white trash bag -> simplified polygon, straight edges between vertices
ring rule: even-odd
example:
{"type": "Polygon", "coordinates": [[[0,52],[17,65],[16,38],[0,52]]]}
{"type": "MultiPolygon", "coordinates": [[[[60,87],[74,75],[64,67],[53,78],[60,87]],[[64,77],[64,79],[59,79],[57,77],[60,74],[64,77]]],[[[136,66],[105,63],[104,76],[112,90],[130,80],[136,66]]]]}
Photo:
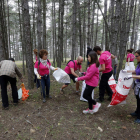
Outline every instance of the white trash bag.
{"type": "MultiPolygon", "coordinates": [[[[86,85],[85,81],[83,81],[82,86],[82,90],[80,98],[81,101],[85,101],[88,102],[84,97],[83,99],[83,94],[86,87],[86,85]]],[[[94,99],[94,90],[93,88],[92,95],[92,99],[94,99]]]]}
{"type": "Polygon", "coordinates": [[[60,83],[70,83],[70,78],[68,74],[63,70],[59,68],[57,68],[59,69],[55,71],[54,70],[53,75],[57,82],[58,81],[60,83]]]}
{"type": "Polygon", "coordinates": [[[128,75],[130,75],[130,73],[124,73],[121,71],[120,70],[118,81],[116,88],[116,92],[114,92],[112,98],[111,102],[108,106],[108,107],[120,104],[124,104],[127,102],[125,101],[127,97],[130,90],[131,86],[133,82],[133,78],[128,78],[128,75]]]}
{"type": "Polygon", "coordinates": [[[128,62],[130,63],[126,62],[125,65],[125,70],[135,70],[134,62],[128,62]]]}
{"type": "Polygon", "coordinates": [[[22,91],[21,87],[18,91],[18,99],[21,99],[22,97],[22,91]]]}

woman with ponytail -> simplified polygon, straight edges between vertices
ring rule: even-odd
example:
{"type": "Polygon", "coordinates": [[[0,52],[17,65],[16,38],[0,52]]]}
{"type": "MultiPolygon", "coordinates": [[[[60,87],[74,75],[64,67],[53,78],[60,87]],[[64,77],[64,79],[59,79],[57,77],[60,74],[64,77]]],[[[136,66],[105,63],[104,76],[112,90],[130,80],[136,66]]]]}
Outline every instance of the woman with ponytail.
{"type": "Polygon", "coordinates": [[[34,49],[34,51],[36,62],[38,60],[37,56],[38,50],[36,49],[34,49]]]}
{"type": "Polygon", "coordinates": [[[126,70],[135,70],[134,62],[135,56],[132,54],[133,50],[134,49],[128,49],[127,52],[127,57],[125,67],[126,70]]]}
{"type": "Polygon", "coordinates": [[[99,63],[98,58],[96,52],[92,51],[90,51],[88,55],[89,67],[87,68],[87,72],[86,72],[82,74],[86,75],[81,77],[75,78],[75,81],[80,81],[85,80],[86,86],[83,96],[84,98],[88,100],[89,108],[87,110],[83,110],[84,115],[85,114],[89,113],[92,114],[98,111],[101,105],[101,104],[92,99],[91,95],[94,88],[97,87],[99,80],[99,71],[98,66],[99,68],[99,63]]]}

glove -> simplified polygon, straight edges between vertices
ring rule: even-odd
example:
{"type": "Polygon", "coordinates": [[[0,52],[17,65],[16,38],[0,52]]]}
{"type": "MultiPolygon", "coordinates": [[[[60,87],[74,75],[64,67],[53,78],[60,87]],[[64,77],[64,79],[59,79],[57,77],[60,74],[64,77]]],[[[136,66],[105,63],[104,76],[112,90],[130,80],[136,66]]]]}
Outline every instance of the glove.
{"type": "Polygon", "coordinates": [[[127,76],[129,77],[127,78],[132,78],[132,74],[131,74],[127,76]]]}
{"type": "Polygon", "coordinates": [[[79,72],[80,75],[84,75],[84,72],[79,72]]]}
{"type": "Polygon", "coordinates": [[[54,70],[58,70],[58,68],[54,68],[54,70]]]}
{"type": "Polygon", "coordinates": [[[127,73],[127,70],[122,70],[123,73],[127,73]]]}
{"type": "Polygon", "coordinates": [[[129,67],[129,62],[127,64],[129,67]]]}
{"type": "Polygon", "coordinates": [[[76,83],[78,80],[78,78],[75,78],[76,83]]]}
{"type": "Polygon", "coordinates": [[[35,74],[37,75],[37,79],[41,79],[41,76],[39,74],[35,74]]]}

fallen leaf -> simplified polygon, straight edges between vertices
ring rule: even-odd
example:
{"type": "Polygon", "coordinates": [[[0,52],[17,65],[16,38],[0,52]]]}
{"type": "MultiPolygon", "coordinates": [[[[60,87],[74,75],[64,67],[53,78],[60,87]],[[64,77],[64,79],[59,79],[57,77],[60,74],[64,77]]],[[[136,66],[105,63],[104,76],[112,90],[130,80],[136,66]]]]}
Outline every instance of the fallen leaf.
{"type": "Polygon", "coordinates": [[[129,116],[129,118],[133,116],[129,115],[127,115],[128,118],[129,116]]]}
{"type": "Polygon", "coordinates": [[[100,127],[98,127],[98,131],[99,129],[101,133],[102,131],[103,133],[103,129],[100,127]]]}
{"type": "Polygon", "coordinates": [[[123,129],[127,129],[126,126],[122,126],[123,129]]]}
{"type": "Polygon", "coordinates": [[[35,130],[34,129],[30,129],[30,133],[35,133],[35,130]]]}
{"type": "Polygon", "coordinates": [[[113,123],[117,123],[117,121],[112,121],[113,123]]]}

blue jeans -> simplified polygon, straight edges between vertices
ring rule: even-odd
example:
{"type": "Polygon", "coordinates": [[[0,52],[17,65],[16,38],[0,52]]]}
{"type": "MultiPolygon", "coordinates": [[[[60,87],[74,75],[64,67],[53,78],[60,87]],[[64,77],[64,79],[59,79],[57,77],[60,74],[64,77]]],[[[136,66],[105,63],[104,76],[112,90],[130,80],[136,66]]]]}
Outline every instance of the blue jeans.
{"type": "Polygon", "coordinates": [[[43,76],[41,78],[41,85],[43,94],[43,98],[45,98],[47,94],[48,95],[49,95],[50,85],[50,76],[48,74],[47,77],[43,76]],[[46,87],[46,95],[45,92],[45,85],[46,87]]]}
{"type": "Polygon", "coordinates": [[[36,87],[39,88],[40,87],[40,83],[39,79],[36,78],[38,77],[34,74],[35,77],[34,82],[35,84],[36,82],[36,87]]]}

